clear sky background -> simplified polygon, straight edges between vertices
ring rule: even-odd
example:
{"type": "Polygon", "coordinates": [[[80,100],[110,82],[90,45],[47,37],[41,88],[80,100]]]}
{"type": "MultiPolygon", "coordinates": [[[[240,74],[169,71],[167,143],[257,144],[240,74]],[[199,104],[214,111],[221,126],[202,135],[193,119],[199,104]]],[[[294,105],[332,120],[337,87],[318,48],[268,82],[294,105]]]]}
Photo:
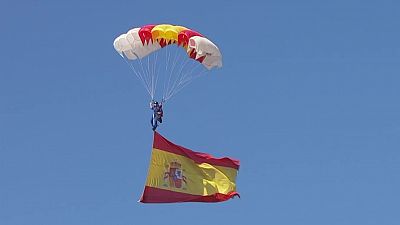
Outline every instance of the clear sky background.
{"type": "Polygon", "coordinates": [[[0,8],[0,225],[42,224],[56,225],[121,224],[193,224],[350,225],[400,225],[400,102],[400,2],[393,0],[367,1],[355,0],[321,1],[315,0],[217,1],[29,1],[1,0],[0,8]],[[168,23],[184,25],[199,31],[212,39],[223,52],[223,67],[194,82],[171,100],[165,108],[165,121],[158,131],[177,144],[218,156],[228,156],[242,160],[236,188],[243,197],[222,203],[146,204],[137,203],[145,182],[152,143],[152,133],[149,123],[151,112],[148,108],[149,96],[113,48],[112,42],[121,32],[150,23],[168,23]]]}

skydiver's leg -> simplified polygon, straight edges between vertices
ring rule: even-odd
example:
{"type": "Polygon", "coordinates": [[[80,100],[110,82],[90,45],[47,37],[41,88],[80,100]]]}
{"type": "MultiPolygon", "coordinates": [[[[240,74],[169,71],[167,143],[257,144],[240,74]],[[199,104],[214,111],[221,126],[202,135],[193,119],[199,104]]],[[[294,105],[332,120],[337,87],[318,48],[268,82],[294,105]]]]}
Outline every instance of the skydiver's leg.
{"type": "Polygon", "coordinates": [[[153,113],[151,120],[152,130],[154,131],[156,129],[157,125],[157,121],[153,113]]]}
{"type": "Polygon", "coordinates": [[[153,131],[155,131],[158,125],[157,120],[158,119],[153,120],[155,121],[155,124],[153,126],[153,131]]]}

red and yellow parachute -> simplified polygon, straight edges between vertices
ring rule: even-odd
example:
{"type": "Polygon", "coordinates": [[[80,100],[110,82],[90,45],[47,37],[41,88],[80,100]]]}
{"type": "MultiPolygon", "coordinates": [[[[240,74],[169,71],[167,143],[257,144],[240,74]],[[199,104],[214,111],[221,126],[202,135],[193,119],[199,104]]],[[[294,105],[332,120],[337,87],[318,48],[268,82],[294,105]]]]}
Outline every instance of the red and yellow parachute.
{"type": "Polygon", "coordinates": [[[198,32],[182,26],[178,26],[167,24],[161,24],[159,25],[148,25],[130,30],[126,33],[121,35],[114,40],[114,48],[121,56],[129,60],[141,59],[169,45],[176,45],[181,47],[186,51],[188,56],[193,59],[196,60],[209,70],[215,67],[222,67],[222,56],[217,46],[207,38],[198,32]]]}

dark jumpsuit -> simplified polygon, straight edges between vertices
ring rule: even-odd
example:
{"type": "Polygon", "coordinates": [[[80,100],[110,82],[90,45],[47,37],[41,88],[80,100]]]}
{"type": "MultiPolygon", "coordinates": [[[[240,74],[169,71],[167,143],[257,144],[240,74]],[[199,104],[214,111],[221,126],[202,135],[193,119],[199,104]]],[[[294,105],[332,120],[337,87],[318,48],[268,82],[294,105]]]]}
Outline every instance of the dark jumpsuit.
{"type": "Polygon", "coordinates": [[[153,128],[151,129],[156,130],[157,126],[158,126],[158,122],[162,123],[162,119],[163,113],[162,105],[160,104],[152,104],[151,108],[153,111],[153,115],[151,119],[151,124],[153,128]]]}

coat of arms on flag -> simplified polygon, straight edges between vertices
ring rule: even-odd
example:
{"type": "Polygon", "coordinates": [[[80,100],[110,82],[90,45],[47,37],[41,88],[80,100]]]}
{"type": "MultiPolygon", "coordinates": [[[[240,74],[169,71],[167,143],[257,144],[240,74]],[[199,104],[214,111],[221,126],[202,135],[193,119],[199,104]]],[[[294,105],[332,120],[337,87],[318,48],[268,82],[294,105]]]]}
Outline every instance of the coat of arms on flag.
{"type": "Polygon", "coordinates": [[[164,182],[163,186],[168,187],[170,187],[181,188],[185,190],[186,178],[183,173],[183,171],[182,167],[180,163],[176,161],[173,161],[168,164],[170,165],[166,165],[166,171],[164,174],[164,182]]]}

